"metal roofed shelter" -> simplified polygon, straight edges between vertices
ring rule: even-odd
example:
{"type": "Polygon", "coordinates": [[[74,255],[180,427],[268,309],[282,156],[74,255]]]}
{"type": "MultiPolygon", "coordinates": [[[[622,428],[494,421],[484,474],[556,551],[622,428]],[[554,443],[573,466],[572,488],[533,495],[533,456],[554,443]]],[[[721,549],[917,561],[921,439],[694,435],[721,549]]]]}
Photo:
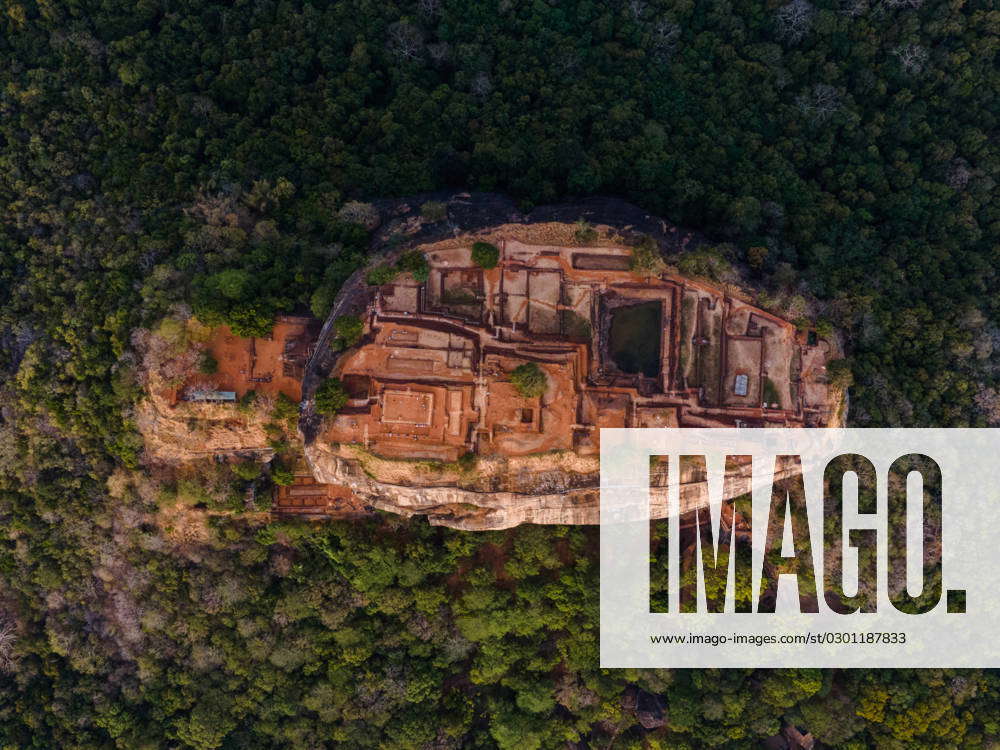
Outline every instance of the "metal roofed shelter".
{"type": "Polygon", "coordinates": [[[203,388],[193,388],[188,391],[184,400],[198,402],[236,402],[236,391],[226,391],[203,388]]]}
{"type": "Polygon", "coordinates": [[[739,396],[746,396],[748,393],[748,375],[741,373],[735,376],[734,389],[735,394],[739,396]]]}

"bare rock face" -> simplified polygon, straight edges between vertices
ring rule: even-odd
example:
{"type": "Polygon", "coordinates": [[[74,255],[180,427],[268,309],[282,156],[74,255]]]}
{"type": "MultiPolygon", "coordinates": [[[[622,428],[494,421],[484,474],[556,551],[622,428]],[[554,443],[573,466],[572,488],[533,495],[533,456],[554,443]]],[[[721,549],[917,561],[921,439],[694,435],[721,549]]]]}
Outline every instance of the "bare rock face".
{"type": "Polygon", "coordinates": [[[622,698],[622,710],[633,713],[641,725],[649,731],[667,725],[666,705],[664,699],[660,696],[646,691],[634,685],[630,685],[626,690],[622,698]]]}
{"type": "Polygon", "coordinates": [[[169,463],[195,460],[214,455],[251,453],[264,457],[270,457],[272,453],[263,425],[265,420],[253,414],[237,415],[231,405],[181,403],[172,406],[160,394],[153,392],[137,407],[136,420],[139,431],[143,436],[148,456],[155,461],[169,463]]]}
{"type": "MultiPolygon", "coordinates": [[[[520,492],[509,491],[479,492],[458,486],[459,476],[422,476],[414,467],[408,476],[393,470],[392,462],[367,461],[367,457],[351,457],[349,450],[314,442],[305,447],[306,459],[318,482],[347,486],[368,504],[378,509],[407,516],[426,515],[432,525],[440,525],[463,530],[499,530],[525,523],[548,524],[597,524],[599,519],[599,494],[595,474],[577,475],[576,481],[586,480],[588,486],[531,494],[533,488],[525,483],[522,472],[505,472],[519,484],[520,492]],[[394,481],[381,481],[371,474],[372,470],[386,472],[382,475],[394,481]],[[428,482],[449,482],[449,484],[432,484],[428,482]]],[[[502,467],[485,467],[475,481],[483,481],[495,472],[504,472],[502,467]]],[[[562,476],[568,488],[573,472],[565,472],[562,476]]]]}
{"type": "MultiPolygon", "coordinates": [[[[599,473],[594,459],[593,471],[583,473],[566,469],[566,465],[579,469],[587,468],[586,460],[573,455],[525,456],[521,461],[483,462],[472,477],[463,477],[458,471],[446,469],[430,470],[416,463],[387,460],[365,453],[356,446],[336,446],[315,442],[305,446],[305,458],[318,482],[349,487],[365,503],[377,509],[410,517],[417,515],[427,516],[430,524],[471,531],[500,530],[526,523],[542,524],[593,525],[600,523],[599,473]],[[501,486],[497,491],[483,491],[469,488],[491,484],[501,486]],[[533,486],[527,477],[538,477],[538,486],[533,486]],[[565,461],[561,471],[556,467],[565,461]]],[[[707,481],[681,477],[680,504],[682,513],[707,504],[707,481]]],[[[741,464],[727,478],[728,498],[751,491],[751,464],[741,464]]],[[[652,518],[665,518],[668,514],[666,486],[658,486],[654,475],[650,492],[650,514],[652,518]]],[[[778,480],[791,476],[794,468],[774,472],[778,480]]]]}

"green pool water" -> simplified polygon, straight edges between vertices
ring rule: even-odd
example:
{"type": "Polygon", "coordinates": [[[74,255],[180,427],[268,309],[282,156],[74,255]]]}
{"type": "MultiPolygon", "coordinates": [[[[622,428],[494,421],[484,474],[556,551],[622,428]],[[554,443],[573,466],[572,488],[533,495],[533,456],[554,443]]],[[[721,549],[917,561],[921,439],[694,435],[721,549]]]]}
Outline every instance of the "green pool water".
{"type": "Polygon", "coordinates": [[[658,376],[660,367],[661,313],[661,302],[650,302],[631,306],[618,308],[612,311],[609,344],[609,352],[612,359],[621,370],[628,373],[641,373],[650,377],[658,376]]]}

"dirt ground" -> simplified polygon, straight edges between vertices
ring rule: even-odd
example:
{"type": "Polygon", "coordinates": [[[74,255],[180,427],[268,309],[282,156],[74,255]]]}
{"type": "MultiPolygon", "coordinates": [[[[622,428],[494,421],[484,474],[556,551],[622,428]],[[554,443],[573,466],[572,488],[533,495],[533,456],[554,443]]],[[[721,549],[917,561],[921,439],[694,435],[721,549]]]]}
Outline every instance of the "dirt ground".
{"type": "Polygon", "coordinates": [[[726,323],[726,333],[730,336],[740,336],[747,335],[748,323],[753,310],[748,307],[736,304],[731,310],[726,323]]]}
{"type": "Polygon", "coordinates": [[[787,409],[795,408],[791,393],[792,365],[796,347],[794,329],[785,329],[779,330],[772,326],[764,342],[764,358],[763,362],[764,376],[772,381],[777,389],[780,400],[780,408],[787,409]]]}
{"type": "Polygon", "coordinates": [[[415,284],[394,283],[383,287],[382,291],[385,308],[393,312],[415,313],[418,309],[419,286],[415,284]]]}
{"type": "Polygon", "coordinates": [[[528,277],[528,294],[530,301],[528,315],[529,329],[534,332],[552,334],[559,333],[559,324],[558,305],[561,295],[561,282],[562,278],[558,271],[532,271],[528,277]]]}
{"type": "Polygon", "coordinates": [[[434,401],[433,393],[428,393],[387,389],[383,394],[383,410],[382,421],[414,425],[430,425],[434,401]]]}
{"type": "Polygon", "coordinates": [[[696,376],[696,351],[693,341],[696,332],[698,296],[696,292],[686,290],[682,296],[681,307],[679,370],[682,378],[688,387],[697,387],[696,376]]]}
{"type": "Polygon", "coordinates": [[[296,366],[299,361],[302,366],[318,331],[318,321],[311,318],[281,317],[276,321],[270,338],[244,338],[237,336],[225,325],[215,329],[208,343],[208,350],[218,363],[217,373],[210,375],[199,374],[192,377],[187,385],[207,386],[218,390],[235,391],[238,399],[251,390],[262,393],[275,395],[281,393],[297,403],[301,398],[301,366],[296,366]]]}
{"type": "MultiPolygon", "coordinates": [[[[509,455],[520,455],[557,450],[566,450],[572,448],[572,426],[575,421],[576,394],[571,368],[567,364],[540,364],[547,377],[549,387],[541,398],[525,398],[503,377],[489,380],[487,388],[485,426],[492,439],[488,446],[480,446],[481,450],[509,455]]],[[[498,357],[489,366],[507,374],[523,362],[514,358],[498,357]]]]}
{"type": "Polygon", "coordinates": [[[697,335],[700,340],[695,346],[697,354],[697,382],[704,390],[705,403],[713,405],[720,404],[719,380],[721,365],[721,338],[723,322],[723,306],[721,300],[717,300],[713,311],[705,301],[709,297],[701,297],[699,308],[699,329],[697,335]]]}
{"type": "Polygon", "coordinates": [[[726,404],[751,407],[759,407],[761,402],[761,381],[760,374],[763,340],[759,338],[731,338],[727,341],[726,354],[726,371],[723,378],[724,400],[726,404]],[[747,376],[747,392],[745,396],[738,395],[734,389],[736,377],[739,373],[747,376]]]}
{"type": "Polygon", "coordinates": [[[823,409],[829,397],[826,370],[826,364],[831,357],[831,347],[827,341],[820,341],[818,346],[802,348],[802,382],[804,390],[803,397],[804,405],[808,408],[823,409]]]}

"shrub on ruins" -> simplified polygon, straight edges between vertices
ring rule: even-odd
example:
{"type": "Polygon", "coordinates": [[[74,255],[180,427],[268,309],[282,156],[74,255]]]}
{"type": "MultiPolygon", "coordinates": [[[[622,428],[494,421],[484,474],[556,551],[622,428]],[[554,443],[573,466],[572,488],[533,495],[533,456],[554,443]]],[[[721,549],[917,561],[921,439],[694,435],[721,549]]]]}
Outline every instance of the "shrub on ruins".
{"type": "Polygon", "coordinates": [[[733,279],[733,268],[723,255],[726,246],[720,246],[716,248],[702,248],[695,251],[686,252],[677,260],[677,267],[681,274],[687,276],[706,278],[716,282],[722,282],[733,279]]]}
{"type": "Polygon", "coordinates": [[[363,322],[360,317],[352,315],[345,315],[337,318],[334,322],[334,330],[337,336],[331,342],[331,346],[334,350],[339,351],[356,345],[360,339],[363,331],[363,322]]]}
{"type": "Polygon", "coordinates": [[[277,455],[285,453],[291,449],[292,445],[287,435],[288,429],[294,428],[294,424],[285,423],[284,425],[274,422],[269,422],[262,425],[267,438],[267,443],[269,448],[277,455]]]}
{"type": "Polygon", "coordinates": [[[237,404],[237,409],[243,413],[250,413],[255,407],[258,397],[256,390],[251,389],[246,392],[239,400],[237,404]]]}
{"type": "Polygon", "coordinates": [[[491,269],[496,267],[499,259],[499,251],[497,247],[491,243],[479,241],[473,244],[472,249],[472,260],[479,266],[484,269],[491,269]]]}
{"type": "Polygon", "coordinates": [[[399,272],[395,266],[383,263],[368,270],[365,277],[367,284],[374,286],[380,286],[392,282],[397,276],[399,272]]]}
{"type": "Polygon", "coordinates": [[[780,393],[775,383],[769,378],[765,377],[763,380],[763,403],[774,408],[780,407],[781,403],[780,393]]]}
{"type": "Polygon", "coordinates": [[[295,476],[293,470],[277,459],[272,462],[270,470],[270,475],[274,484],[280,486],[286,486],[291,485],[294,481],[295,476]]]}
{"type": "Polygon", "coordinates": [[[656,242],[651,236],[645,236],[632,250],[630,265],[632,271],[639,274],[650,276],[659,274],[663,270],[665,265],[656,242]]]}
{"type": "Polygon", "coordinates": [[[260,476],[261,472],[261,465],[254,461],[246,461],[237,464],[233,464],[231,468],[234,475],[239,478],[248,481],[254,480],[260,476]]]}
{"type": "Polygon", "coordinates": [[[348,394],[341,381],[336,378],[329,378],[317,388],[315,396],[315,404],[316,412],[322,415],[333,415],[345,406],[348,400],[348,394]]]}
{"type": "Polygon", "coordinates": [[[396,267],[400,272],[410,273],[416,281],[423,283],[428,280],[430,267],[425,254],[419,251],[414,250],[402,253],[397,262],[396,267]]]}
{"type": "Polygon", "coordinates": [[[298,404],[292,399],[283,393],[279,393],[271,411],[271,419],[288,424],[293,424],[298,416],[298,404]]]}
{"type": "Polygon", "coordinates": [[[577,244],[586,245],[596,241],[599,235],[596,229],[588,222],[581,218],[575,223],[574,238],[577,244]]]}
{"type": "Polygon", "coordinates": [[[477,467],[478,458],[476,454],[472,452],[467,452],[458,457],[456,463],[459,470],[463,472],[471,472],[477,467]]]}
{"type": "Polygon", "coordinates": [[[521,396],[528,398],[540,397],[545,393],[547,386],[547,378],[543,370],[536,363],[530,362],[519,366],[512,371],[510,377],[512,383],[521,396]]]}
{"type": "Polygon", "coordinates": [[[198,371],[203,374],[210,375],[216,373],[218,369],[218,362],[212,354],[208,352],[203,352],[200,356],[198,362],[198,371]]]}

